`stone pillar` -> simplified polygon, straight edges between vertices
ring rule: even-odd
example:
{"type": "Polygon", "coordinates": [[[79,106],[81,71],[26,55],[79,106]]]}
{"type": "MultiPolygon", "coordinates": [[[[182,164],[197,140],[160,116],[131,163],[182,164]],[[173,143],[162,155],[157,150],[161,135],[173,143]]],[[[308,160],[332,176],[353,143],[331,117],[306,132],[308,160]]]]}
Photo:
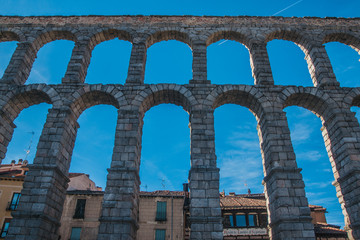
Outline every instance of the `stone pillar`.
{"type": "Polygon", "coordinates": [[[324,46],[320,44],[318,45],[315,44],[311,45],[310,44],[306,46],[305,53],[306,51],[305,57],[313,83],[315,87],[320,86],[339,86],[338,82],[333,71],[331,63],[324,46]]]}
{"type": "Polygon", "coordinates": [[[190,82],[191,83],[210,83],[210,82],[207,78],[207,49],[206,42],[204,41],[194,41],[192,45],[193,60],[192,64],[193,78],[190,82]]]}
{"type": "Polygon", "coordinates": [[[36,57],[37,51],[31,43],[27,42],[22,42],[17,44],[18,45],[12,57],[8,66],[5,71],[1,82],[6,83],[21,85],[25,83],[25,82],[29,76],[33,63],[36,57]]]}
{"type": "Polygon", "coordinates": [[[139,188],[140,184],[139,171],[141,148],[142,124],[142,117],[137,110],[118,110],[118,120],[116,129],[115,144],[111,166],[107,178],[107,184],[103,201],[98,238],[100,240],[111,239],[132,240],[136,239],[136,233],[138,226],[139,188]]]}
{"type": "Polygon", "coordinates": [[[192,111],[190,115],[191,133],[191,169],[189,174],[190,188],[190,220],[191,228],[190,239],[223,239],[223,231],[219,193],[219,170],[216,166],[214,122],[213,110],[207,109],[209,110],[200,110],[192,111]]]}
{"type": "Polygon", "coordinates": [[[265,176],[263,182],[267,205],[269,224],[269,235],[272,240],[279,239],[293,240],[294,239],[315,239],[314,228],[311,222],[310,210],[306,196],[305,197],[304,183],[302,179],[301,170],[297,166],[293,149],[290,138],[290,133],[287,123],[285,112],[279,112],[265,113],[261,115],[259,123],[260,127],[259,132],[262,155],[263,155],[264,173],[265,176]]]}
{"type": "Polygon", "coordinates": [[[77,42],[76,42],[72,52],[72,55],[68,64],[67,69],[67,70],[63,79],[62,78],[62,83],[84,83],[90,62],[92,50],[90,46],[90,40],[86,38],[82,40],[77,42]]]}
{"type": "Polygon", "coordinates": [[[271,69],[270,63],[266,46],[266,43],[252,43],[249,50],[250,56],[250,62],[252,70],[252,77],[253,75],[255,85],[274,85],[274,82],[271,69]]]}
{"type": "Polygon", "coordinates": [[[10,118],[3,113],[0,113],[0,165],[5,156],[7,149],[7,147],[12,138],[13,133],[16,126],[10,118]]]}
{"type": "Polygon", "coordinates": [[[70,112],[66,109],[50,109],[38,145],[36,155],[34,162],[29,168],[29,172],[25,179],[21,193],[21,198],[17,210],[11,214],[13,215],[6,240],[19,240],[28,239],[32,240],[39,239],[46,239],[51,240],[58,239],[58,229],[60,222],[68,181],[68,171],[73,147],[78,126],[74,118],[70,116],[70,112]]]}
{"type": "Polygon", "coordinates": [[[145,67],[146,63],[147,51],[146,43],[145,42],[137,41],[138,42],[133,42],[130,60],[129,65],[128,74],[126,82],[126,84],[133,84],[135,85],[144,83],[145,67]]]}
{"type": "Polygon", "coordinates": [[[333,114],[330,119],[326,119],[323,123],[322,132],[333,170],[335,180],[333,184],[336,188],[337,192],[337,196],[341,205],[345,221],[345,230],[347,230],[349,239],[360,239],[360,219],[359,215],[360,209],[360,154],[360,134],[358,121],[355,117],[355,114],[348,109],[337,110],[335,109],[336,114],[333,114]]]}

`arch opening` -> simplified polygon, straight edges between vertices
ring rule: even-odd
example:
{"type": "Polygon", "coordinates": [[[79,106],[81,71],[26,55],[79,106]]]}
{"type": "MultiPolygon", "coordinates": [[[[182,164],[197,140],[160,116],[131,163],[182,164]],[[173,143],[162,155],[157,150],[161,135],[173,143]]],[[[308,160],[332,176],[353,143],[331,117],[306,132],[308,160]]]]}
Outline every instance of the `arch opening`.
{"type": "Polygon", "coordinates": [[[80,128],[78,129],[70,165],[69,173],[82,173],[89,174],[91,180],[95,182],[95,184],[105,190],[106,184],[107,170],[110,166],[112,157],[115,138],[115,131],[117,119],[117,112],[115,106],[101,104],[88,108],[82,112],[78,119],[78,121],[80,128]]]}
{"type": "Polygon", "coordinates": [[[267,208],[262,181],[264,177],[262,159],[257,131],[257,122],[252,112],[246,108],[235,104],[225,104],[216,109],[214,114],[215,122],[215,144],[217,159],[217,164],[220,169],[220,202],[224,231],[224,239],[229,239],[226,234],[228,230],[235,231],[238,229],[251,228],[255,227],[259,230],[259,234],[262,239],[268,239],[267,226],[268,228],[268,219],[267,208]],[[246,204],[250,200],[252,208],[241,208],[242,204],[246,204]],[[239,206],[235,205],[239,202],[239,206]]]}
{"type": "Polygon", "coordinates": [[[32,66],[30,74],[26,84],[40,83],[53,84],[59,84],[64,76],[71,56],[72,50],[74,47],[74,42],[67,40],[56,40],[46,44],[38,51],[37,55],[37,59],[32,66]]]}
{"type": "MultiPolygon", "coordinates": [[[[146,213],[154,213],[154,221],[168,221],[163,223],[169,223],[175,219],[182,219],[184,222],[184,205],[187,204],[183,191],[183,183],[187,183],[188,175],[190,167],[190,131],[188,127],[189,121],[189,115],[179,106],[175,106],[172,104],[161,104],[150,109],[145,115],[143,119],[144,124],[143,127],[142,142],[147,144],[142,144],[140,170],[140,179],[141,183],[140,188],[139,219],[139,228],[137,232],[137,239],[146,239],[149,233],[148,231],[149,225],[148,223],[149,217],[146,213]],[[154,196],[149,198],[145,196],[154,196]],[[159,210],[164,208],[168,210],[159,210]],[[156,217],[154,210],[156,209],[156,217]]],[[[183,224],[176,224],[171,228],[171,233],[181,239],[185,239],[183,224]]]]}
{"type": "Polygon", "coordinates": [[[335,166],[335,164],[330,162],[324,142],[324,139],[320,131],[322,128],[321,120],[311,111],[302,107],[294,106],[289,106],[284,109],[285,110],[289,125],[291,139],[296,157],[298,166],[302,169],[303,180],[305,183],[305,190],[311,209],[313,205],[320,205],[327,209],[326,219],[325,221],[325,216],[318,215],[317,218],[312,211],[313,224],[326,222],[330,224],[334,224],[339,226],[344,227],[344,217],[336,194],[336,190],[332,183],[334,179],[333,171],[336,171],[335,166]],[[315,216],[317,220],[313,220],[315,216]]]}
{"type": "Polygon", "coordinates": [[[15,118],[13,122],[14,126],[15,127],[13,131],[12,136],[10,136],[11,141],[9,143],[5,157],[2,163],[5,164],[9,164],[13,159],[17,163],[20,159],[29,161],[27,163],[33,163],[35,156],[37,148],[37,144],[39,140],[44,125],[46,120],[47,113],[51,106],[50,104],[46,103],[39,103],[41,104],[33,105],[22,110],[19,115],[14,116],[15,118]]]}
{"type": "Polygon", "coordinates": [[[208,68],[208,79],[210,79],[212,83],[217,84],[241,84],[254,85],[254,79],[252,76],[249,52],[245,45],[233,40],[224,39],[220,39],[220,40],[208,46],[207,60],[208,68]]]}
{"type": "Polygon", "coordinates": [[[124,84],[126,79],[129,65],[129,61],[131,53],[131,43],[127,41],[118,39],[114,39],[99,43],[92,51],[92,55],[85,82],[91,84],[117,84],[119,83],[124,84]]]}
{"type": "Polygon", "coordinates": [[[179,41],[172,40],[155,43],[148,48],[147,53],[147,58],[145,70],[145,83],[157,84],[158,83],[167,83],[186,84],[192,77],[192,51],[188,45],[179,41]]]}
{"type": "Polygon", "coordinates": [[[147,111],[143,119],[143,133],[142,142],[148,144],[142,144],[141,165],[140,169],[141,191],[169,190],[182,190],[182,183],[187,182],[188,174],[190,167],[190,132],[188,127],[189,121],[189,115],[179,106],[172,104],[162,104],[154,107],[147,111]]]}
{"type": "Polygon", "coordinates": [[[252,193],[263,193],[263,187],[261,183],[263,178],[263,174],[262,159],[260,149],[259,140],[257,132],[257,122],[253,114],[244,107],[233,104],[225,104],[215,110],[215,133],[216,135],[215,142],[218,166],[220,169],[220,191],[231,192],[235,192],[239,194],[246,194],[249,187],[252,193]],[[241,164],[242,168],[238,168],[241,164]]]}
{"type": "Polygon", "coordinates": [[[0,80],[3,75],[9,63],[12,56],[16,49],[18,41],[9,41],[7,42],[0,42],[0,80]]]}
{"type": "Polygon", "coordinates": [[[343,43],[337,42],[330,42],[325,44],[325,48],[327,52],[335,74],[337,79],[339,82],[341,87],[360,87],[360,58],[359,53],[360,55],[360,50],[352,46],[349,46],[343,43]]]}
{"type": "Polygon", "coordinates": [[[308,65],[304,59],[305,55],[303,51],[301,46],[291,41],[275,39],[267,43],[267,47],[270,63],[275,84],[278,85],[284,85],[307,86],[314,86],[313,82],[308,69],[308,65]]]}

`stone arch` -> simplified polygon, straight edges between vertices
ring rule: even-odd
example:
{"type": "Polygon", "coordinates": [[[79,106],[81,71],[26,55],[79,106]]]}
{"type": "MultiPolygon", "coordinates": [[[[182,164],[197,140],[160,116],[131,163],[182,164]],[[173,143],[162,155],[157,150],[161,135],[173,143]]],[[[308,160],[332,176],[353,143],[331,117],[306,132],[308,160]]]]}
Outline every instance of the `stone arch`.
{"type": "Polygon", "coordinates": [[[139,110],[141,114],[145,114],[149,109],[157,105],[164,103],[170,103],[174,104],[178,106],[182,106],[184,110],[190,113],[193,106],[197,105],[198,102],[192,94],[191,91],[180,85],[170,84],[160,84],[156,85],[151,85],[146,89],[139,93],[132,102],[132,105],[138,106],[139,110]]]}
{"type": "Polygon", "coordinates": [[[1,114],[12,121],[15,119],[22,110],[33,105],[39,104],[44,102],[51,104],[55,107],[59,107],[62,105],[62,101],[56,90],[49,86],[45,84],[32,84],[34,85],[29,85],[17,88],[9,92],[4,98],[0,100],[2,107],[0,108],[1,114]]]}
{"type": "Polygon", "coordinates": [[[360,55],[360,39],[349,33],[345,33],[336,32],[332,33],[329,33],[325,35],[323,39],[322,44],[325,44],[331,42],[339,42],[349,46],[359,53],[360,55]]]}
{"type": "Polygon", "coordinates": [[[297,45],[304,51],[303,46],[304,48],[307,44],[308,46],[309,39],[305,38],[307,37],[298,32],[293,30],[294,31],[284,30],[278,30],[268,33],[265,37],[265,41],[268,42],[269,42],[275,39],[281,40],[285,40],[293,42],[297,45]]]}
{"type": "Polygon", "coordinates": [[[90,38],[89,45],[89,47],[92,51],[95,47],[95,46],[105,41],[111,40],[117,38],[120,40],[123,40],[128,41],[132,43],[133,41],[133,36],[127,31],[119,29],[111,28],[109,29],[102,29],[99,31],[93,34],[90,38]]]}
{"type": "MultiPolygon", "coordinates": [[[[343,102],[342,97],[337,100],[332,98],[321,90],[315,89],[300,89],[300,91],[292,91],[283,103],[283,107],[294,105],[308,109],[321,119],[323,125],[321,129],[335,181],[331,184],[335,186],[337,192],[337,196],[344,215],[345,225],[348,226],[356,220],[349,204],[353,200],[345,193],[352,187],[350,183],[343,180],[348,178],[350,169],[355,169],[358,164],[359,149],[356,147],[356,143],[359,142],[359,128],[354,128],[358,123],[355,119],[353,114],[350,110],[350,104],[359,104],[357,94],[350,93],[343,102]],[[344,106],[348,104],[348,108],[344,106]]],[[[349,238],[352,235],[352,230],[350,226],[347,230],[349,238]]],[[[289,90],[285,88],[283,92],[289,90]]]]}
{"type": "Polygon", "coordinates": [[[262,104],[268,101],[266,96],[255,88],[251,86],[240,85],[222,85],[224,86],[219,86],[214,89],[207,97],[204,101],[204,105],[210,106],[213,110],[220,106],[226,104],[230,103],[240,105],[249,109],[254,115],[258,119],[264,111],[262,104]]]}
{"type": "Polygon", "coordinates": [[[74,114],[76,119],[80,116],[83,111],[91,107],[96,105],[103,104],[111,105],[118,109],[119,109],[121,105],[126,105],[126,100],[123,94],[119,89],[112,85],[89,85],[83,87],[79,89],[74,93],[73,93],[69,99],[69,105],[74,114]]]}
{"type": "Polygon", "coordinates": [[[347,108],[354,106],[360,107],[360,89],[358,88],[354,88],[346,95],[343,102],[347,108]]]}
{"type": "Polygon", "coordinates": [[[243,33],[231,30],[221,30],[223,31],[218,31],[213,33],[209,36],[208,37],[206,41],[206,45],[208,46],[222,39],[231,40],[233,40],[242,44],[248,49],[249,49],[251,42],[250,38],[244,34],[243,33]]]}
{"type": "MultiPolygon", "coordinates": [[[[246,58],[247,63],[251,70],[252,74],[252,83],[254,80],[254,74],[255,70],[253,62],[254,58],[254,52],[250,51],[252,50],[252,45],[251,36],[248,36],[244,33],[233,30],[221,30],[223,31],[219,31],[211,33],[208,37],[206,41],[206,46],[208,47],[214,43],[215,43],[222,39],[235,41],[236,42],[240,44],[241,48],[242,50],[244,46],[245,47],[249,56],[243,56],[246,54],[242,53],[241,56],[239,56],[243,62],[246,58]]],[[[207,50],[207,55],[209,52],[207,48],[207,50]]],[[[241,75],[242,78],[245,75],[241,75]]],[[[249,74],[251,74],[250,71],[249,74]]],[[[226,82],[229,83],[231,82],[226,82]]]]}
{"type": "Polygon", "coordinates": [[[174,28],[176,29],[168,30],[163,30],[157,31],[150,35],[146,40],[146,47],[148,48],[154,44],[163,41],[172,40],[176,40],[182,42],[186,44],[192,49],[192,40],[189,35],[189,34],[184,31],[180,29],[174,28]]]}
{"type": "Polygon", "coordinates": [[[296,88],[292,87],[288,87],[283,89],[283,90],[280,94],[278,99],[281,103],[283,109],[289,106],[293,106],[293,105],[302,107],[311,111],[318,117],[323,121],[324,120],[331,117],[332,113],[328,110],[337,107],[337,103],[331,99],[329,95],[317,88],[310,88],[298,87],[296,88]]]}
{"type": "Polygon", "coordinates": [[[25,40],[24,36],[22,36],[21,32],[17,32],[13,30],[0,30],[0,42],[13,41],[23,41],[25,40]]]}
{"type": "Polygon", "coordinates": [[[51,104],[58,107],[61,106],[61,100],[57,92],[52,88],[44,84],[35,85],[20,87],[11,91],[0,100],[1,105],[0,112],[0,137],[3,141],[0,141],[0,161],[4,158],[7,150],[7,147],[11,140],[15,126],[13,122],[15,118],[19,115],[22,110],[36,104],[45,103],[51,104]]]}
{"type": "Polygon", "coordinates": [[[42,32],[36,36],[35,35],[35,40],[31,42],[32,46],[37,54],[38,50],[46,44],[53,41],[58,40],[67,40],[71,41],[76,42],[78,37],[77,36],[73,31],[64,30],[60,29],[56,29],[52,30],[47,30],[42,32]]]}

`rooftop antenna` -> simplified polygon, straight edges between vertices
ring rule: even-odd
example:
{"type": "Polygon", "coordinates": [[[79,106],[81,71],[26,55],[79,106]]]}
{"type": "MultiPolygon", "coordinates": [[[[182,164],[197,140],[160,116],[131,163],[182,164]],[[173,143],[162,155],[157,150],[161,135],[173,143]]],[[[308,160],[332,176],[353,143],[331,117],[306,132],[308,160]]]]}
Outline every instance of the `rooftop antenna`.
{"type": "Polygon", "coordinates": [[[161,179],[161,184],[164,191],[166,189],[165,180],[164,178],[161,179]]]}
{"type": "Polygon", "coordinates": [[[27,158],[30,152],[30,150],[32,143],[35,132],[33,131],[27,133],[30,133],[32,135],[30,140],[29,145],[27,150],[25,150],[26,154],[24,160],[27,160],[27,158]]]}

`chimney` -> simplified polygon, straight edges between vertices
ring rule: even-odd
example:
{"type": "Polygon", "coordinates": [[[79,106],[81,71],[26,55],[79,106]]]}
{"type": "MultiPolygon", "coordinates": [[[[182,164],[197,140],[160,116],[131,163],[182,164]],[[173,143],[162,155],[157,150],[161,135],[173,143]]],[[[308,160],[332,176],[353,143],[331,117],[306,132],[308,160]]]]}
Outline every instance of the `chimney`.
{"type": "Polygon", "coordinates": [[[250,188],[248,188],[248,189],[248,193],[250,196],[251,192],[250,188]]]}
{"type": "Polygon", "coordinates": [[[184,192],[188,192],[189,186],[189,184],[187,183],[183,183],[183,190],[184,192]]]}

